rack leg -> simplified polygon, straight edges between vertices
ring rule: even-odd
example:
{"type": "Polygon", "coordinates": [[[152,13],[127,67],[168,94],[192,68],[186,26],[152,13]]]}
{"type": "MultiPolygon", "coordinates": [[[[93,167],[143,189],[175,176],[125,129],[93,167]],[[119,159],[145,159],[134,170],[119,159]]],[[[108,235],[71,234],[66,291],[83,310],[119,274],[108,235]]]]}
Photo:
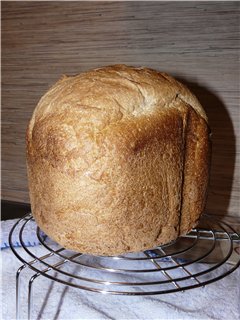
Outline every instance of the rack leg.
{"type": "Polygon", "coordinates": [[[28,320],[32,319],[31,318],[32,308],[32,294],[33,288],[32,286],[34,281],[40,274],[41,273],[37,273],[35,274],[30,278],[28,288],[28,320]]]}
{"type": "Polygon", "coordinates": [[[18,320],[19,318],[19,306],[20,302],[19,304],[20,294],[20,275],[22,271],[26,266],[27,265],[23,265],[17,270],[16,275],[16,319],[18,320]]]}

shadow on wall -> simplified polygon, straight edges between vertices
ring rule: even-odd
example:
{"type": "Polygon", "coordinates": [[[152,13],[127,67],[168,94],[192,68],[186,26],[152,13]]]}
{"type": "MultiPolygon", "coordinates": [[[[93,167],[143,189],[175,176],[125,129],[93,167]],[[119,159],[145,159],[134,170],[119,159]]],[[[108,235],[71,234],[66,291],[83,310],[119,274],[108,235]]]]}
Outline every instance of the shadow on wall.
{"type": "Polygon", "coordinates": [[[229,214],[233,215],[235,213],[228,211],[230,203],[231,193],[234,176],[234,172],[236,152],[236,141],[232,121],[226,108],[220,99],[206,88],[192,82],[187,81],[178,77],[175,78],[187,86],[196,96],[204,108],[208,117],[210,126],[212,133],[212,151],[211,170],[209,187],[207,203],[205,212],[212,214],[223,215],[229,214]]]}

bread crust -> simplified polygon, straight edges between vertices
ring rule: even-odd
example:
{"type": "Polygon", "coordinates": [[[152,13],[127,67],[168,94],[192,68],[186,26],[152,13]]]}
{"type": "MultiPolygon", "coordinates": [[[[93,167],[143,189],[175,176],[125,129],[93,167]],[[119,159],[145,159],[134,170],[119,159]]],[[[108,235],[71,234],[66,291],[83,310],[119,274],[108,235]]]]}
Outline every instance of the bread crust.
{"type": "Polygon", "coordinates": [[[206,114],[197,99],[188,89],[168,75],[146,68],[136,68],[123,65],[117,65],[97,69],[71,77],[64,76],[43,96],[34,112],[27,131],[27,163],[30,197],[33,215],[41,229],[52,238],[66,248],[89,254],[112,255],[149,249],[155,246],[175,240],[178,236],[186,233],[196,224],[204,209],[209,173],[210,140],[206,114]]]}

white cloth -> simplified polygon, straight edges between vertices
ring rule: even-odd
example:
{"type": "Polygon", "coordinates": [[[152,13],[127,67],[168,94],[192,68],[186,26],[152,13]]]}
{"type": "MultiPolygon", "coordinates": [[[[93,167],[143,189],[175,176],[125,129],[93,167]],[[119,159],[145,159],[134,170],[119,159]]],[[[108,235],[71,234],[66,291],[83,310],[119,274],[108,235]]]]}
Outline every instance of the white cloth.
{"type": "MultiPolygon", "coordinates": [[[[60,319],[62,320],[67,319],[114,319],[119,320],[124,319],[128,320],[133,319],[148,320],[152,319],[156,320],[165,319],[199,319],[203,320],[210,319],[219,320],[223,319],[234,320],[240,319],[240,272],[239,268],[234,273],[219,281],[203,287],[183,292],[154,296],[114,296],[88,292],[59,284],[41,276],[35,280],[33,287],[33,310],[31,319],[49,319],[53,320],[60,319]]],[[[2,319],[6,320],[15,319],[15,276],[17,268],[22,264],[13,254],[10,249],[5,249],[1,251],[2,264],[2,319]]],[[[21,294],[20,303],[21,319],[27,319],[27,288],[31,273],[26,267],[21,276],[21,294]]],[[[37,255],[41,255],[46,252],[38,245],[31,249],[37,255]]],[[[22,255],[23,249],[19,247],[15,249],[22,255]]],[[[4,234],[7,231],[2,223],[4,234]]]]}
{"type": "MultiPolygon", "coordinates": [[[[1,239],[0,243],[1,249],[4,249],[9,248],[9,241],[8,237],[9,235],[9,231],[12,227],[19,219],[13,219],[11,220],[1,221],[1,239]]],[[[27,223],[26,228],[25,228],[28,235],[27,240],[27,242],[25,242],[25,246],[29,247],[38,245],[40,243],[37,237],[36,232],[36,224],[32,219],[31,221],[27,223]]],[[[17,233],[14,233],[12,238],[13,246],[16,247],[21,247],[21,245],[19,241],[19,237],[15,236],[19,233],[15,232],[17,233]]],[[[19,230],[18,226],[17,229],[19,230]]]]}

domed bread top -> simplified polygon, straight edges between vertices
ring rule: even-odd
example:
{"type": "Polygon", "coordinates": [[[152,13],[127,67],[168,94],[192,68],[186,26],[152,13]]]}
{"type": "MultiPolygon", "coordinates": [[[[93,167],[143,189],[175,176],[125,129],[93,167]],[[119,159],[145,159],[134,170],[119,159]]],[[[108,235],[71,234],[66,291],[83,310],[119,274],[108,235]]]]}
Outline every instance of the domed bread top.
{"type": "Polygon", "coordinates": [[[47,115],[64,112],[68,109],[82,110],[81,116],[79,120],[83,122],[88,121],[94,122],[94,126],[100,129],[112,123],[128,117],[133,117],[150,114],[157,111],[162,108],[167,108],[172,107],[176,98],[181,99],[191,106],[197,113],[207,120],[205,112],[196,98],[186,87],[167,74],[143,67],[139,68],[130,67],[123,65],[115,65],[96,69],[73,76],[64,76],[43,96],[35,110],[32,121],[32,126],[34,121],[39,120],[47,115]],[[99,121],[95,121],[89,115],[94,110],[86,111],[92,108],[97,112],[102,114],[99,121]]]}

